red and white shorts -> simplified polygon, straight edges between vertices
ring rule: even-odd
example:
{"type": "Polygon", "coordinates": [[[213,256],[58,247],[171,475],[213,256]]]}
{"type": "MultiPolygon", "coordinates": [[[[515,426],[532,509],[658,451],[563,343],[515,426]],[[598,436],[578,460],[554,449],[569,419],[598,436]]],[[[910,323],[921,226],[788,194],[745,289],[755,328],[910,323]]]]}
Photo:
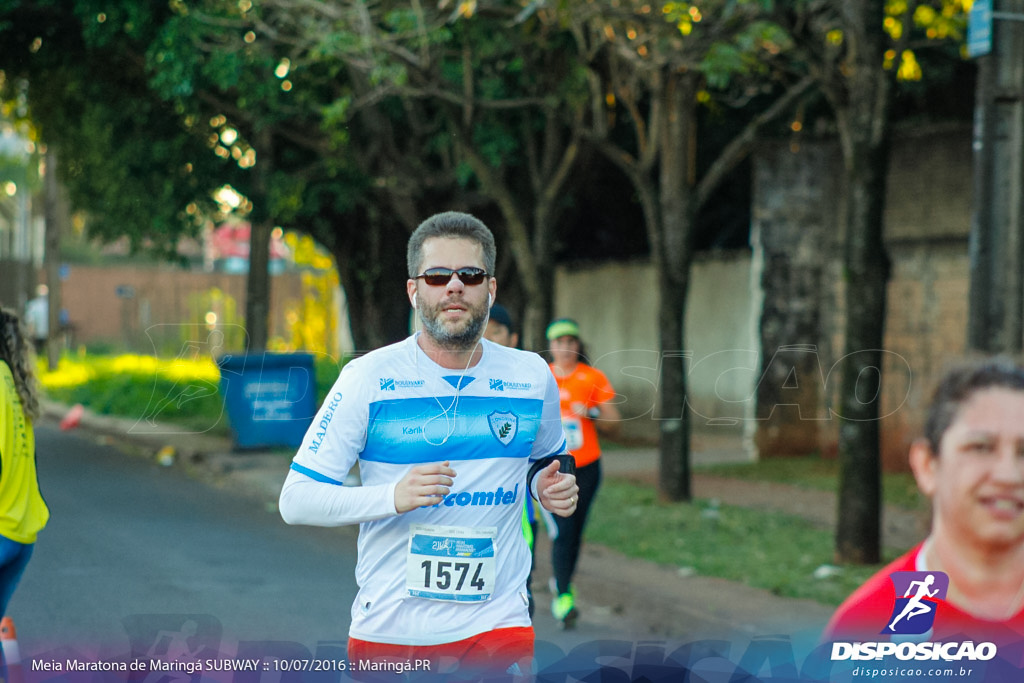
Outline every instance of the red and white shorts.
{"type": "Polygon", "coordinates": [[[417,674],[431,674],[448,675],[461,678],[468,674],[502,674],[509,673],[526,675],[530,674],[534,648],[534,632],[532,627],[514,627],[492,630],[458,641],[436,645],[418,646],[379,643],[350,638],[348,642],[348,660],[349,674],[356,680],[394,679],[394,674],[405,668],[415,679],[417,674]],[[390,673],[380,675],[390,667],[390,673]]]}

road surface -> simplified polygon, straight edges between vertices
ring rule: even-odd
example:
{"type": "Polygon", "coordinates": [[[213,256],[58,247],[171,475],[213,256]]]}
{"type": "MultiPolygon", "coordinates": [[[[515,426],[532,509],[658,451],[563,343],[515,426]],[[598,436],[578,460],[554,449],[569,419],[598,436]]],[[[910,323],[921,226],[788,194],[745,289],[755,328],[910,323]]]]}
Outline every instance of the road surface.
{"type": "MultiPolygon", "coordinates": [[[[111,439],[84,431],[62,432],[46,422],[36,429],[41,488],[51,510],[51,522],[39,536],[34,555],[7,612],[15,621],[23,660],[65,660],[68,652],[88,658],[168,656],[177,648],[191,652],[241,654],[262,649],[264,655],[307,656],[330,652],[343,657],[350,607],[355,594],[355,528],[325,529],[285,526],[274,507],[258,498],[189,477],[176,467],[162,467],[152,458],[131,454],[112,445],[111,439]]],[[[615,614],[592,613],[588,626],[569,633],[559,631],[541,601],[536,627],[539,648],[550,658],[597,640],[628,637],[615,614]]]]}

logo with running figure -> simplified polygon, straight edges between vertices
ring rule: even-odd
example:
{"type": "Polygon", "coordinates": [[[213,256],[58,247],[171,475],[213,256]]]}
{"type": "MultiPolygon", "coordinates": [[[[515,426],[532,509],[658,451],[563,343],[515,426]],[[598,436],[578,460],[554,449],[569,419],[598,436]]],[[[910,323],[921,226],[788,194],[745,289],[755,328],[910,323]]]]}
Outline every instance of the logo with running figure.
{"type": "Polygon", "coordinates": [[[518,416],[511,412],[502,412],[494,411],[488,417],[488,422],[492,433],[502,445],[507,446],[512,442],[517,432],[518,424],[518,416]]]}
{"type": "Polygon", "coordinates": [[[938,601],[945,599],[948,590],[949,580],[947,574],[937,571],[927,572],[905,571],[891,573],[890,578],[894,586],[896,598],[888,623],[881,633],[886,634],[915,635],[925,634],[933,627],[938,601]]]}

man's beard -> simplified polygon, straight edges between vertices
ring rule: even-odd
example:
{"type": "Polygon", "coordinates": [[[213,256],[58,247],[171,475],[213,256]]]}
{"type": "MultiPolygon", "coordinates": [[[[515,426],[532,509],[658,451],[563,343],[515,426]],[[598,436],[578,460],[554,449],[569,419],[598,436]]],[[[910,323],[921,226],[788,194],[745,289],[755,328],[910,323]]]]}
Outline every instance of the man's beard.
{"type": "Polygon", "coordinates": [[[441,319],[444,309],[450,302],[442,302],[434,307],[428,307],[417,295],[419,316],[425,332],[442,348],[451,351],[462,351],[472,349],[481,338],[488,319],[488,310],[485,306],[475,307],[464,301],[459,302],[466,307],[469,318],[461,325],[461,329],[451,327],[445,324],[441,319]]]}

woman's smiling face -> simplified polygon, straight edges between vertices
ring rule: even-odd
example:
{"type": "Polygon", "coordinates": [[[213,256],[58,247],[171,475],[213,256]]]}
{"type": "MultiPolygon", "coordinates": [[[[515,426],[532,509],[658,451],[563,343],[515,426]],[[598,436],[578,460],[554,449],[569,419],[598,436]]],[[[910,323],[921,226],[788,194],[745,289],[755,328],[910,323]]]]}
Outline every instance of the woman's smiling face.
{"type": "Polygon", "coordinates": [[[954,419],[939,441],[938,452],[916,458],[914,469],[921,490],[932,498],[937,524],[954,535],[959,542],[983,545],[992,548],[1014,546],[1024,542],[1024,392],[1006,388],[994,387],[978,391],[962,404],[954,419]]]}

